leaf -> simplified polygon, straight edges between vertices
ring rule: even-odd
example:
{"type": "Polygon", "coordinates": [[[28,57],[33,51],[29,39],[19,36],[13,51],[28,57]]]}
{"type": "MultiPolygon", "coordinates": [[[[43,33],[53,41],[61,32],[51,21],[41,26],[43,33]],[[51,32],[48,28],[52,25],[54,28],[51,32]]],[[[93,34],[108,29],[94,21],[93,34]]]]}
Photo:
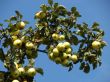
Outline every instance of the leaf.
{"type": "Polygon", "coordinates": [[[39,24],[36,24],[36,27],[40,30],[41,30],[45,27],[39,24]]]}
{"type": "Polygon", "coordinates": [[[42,75],[44,74],[43,69],[41,68],[37,68],[36,71],[42,75]]]}
{"type": "Polygon", "coordinates": [[[69,65],[69,69],[68,72],[72,70],[73,69],[73,65],[70,61],[69,65]]]}
{"type": "Polygon", "coordinates": [[[18,17],[20,17],[20,19],[23,17],[21,13],[20,12],[16,10],[15,12],[18,17]]]}
{"type": "Polygon", "coordinates": [[[77,9],[75,8],[77,7],[72,7],[71,9],[72,13],[75,13],[77,9]]]}
{"type": "Polygon", "coordinates": [[[0,22],[0,26],[3,26],[2,22],[1,24],[0,22]]]}
{"type": "Polygon", "coordinates": [[[43,10],[41,11],[45,11],[43,12],[47,11],[47,6],[44,4],[43,4],[39,7],[43,10]]]}
{"type": "Polygon", "coordinates": [[[57,8],[58,7],[58,3],[54,3],[54,8],[57,8]]]}
{"type": "Polygon", "coordinates": [[[6,22],[10,22],[10,20],[6,20],[8,19],[4,20],[6,22]]]}
{"type": "Polygon", "coordinates": [[[11,46],[12,45],[11,40],[11,38],[7,38],[6,40],[5,38],[3,45],[5,48],[9,46],[10,45],[11,46]]]}
{"type": "Polygon", "coordinates": [[[22,21],[26,24],[29,24],[29,22],[27,21],[22,21]]]}
{"type": "Polygon", "coordinates": [[[83,70],[84,66],[85,66],[85,62],[83,62],[80,64],[80,68],[78,69],[83,70]]]}
{"type": "Polygon", "coordinates": [[[14,16],[13,15],[10,19],[10,21],[16,21],[18,19],[14,16]]]}
{"type": "Polygon", "coordinates": [[[100,25],[96,22],[94,22],[92,26],[92,28],[96,28],[100,25]]]}
{"type": "Polygon", "coordinates": [[[77,17],[81,17],[80,13],[77,11],[75,13],[76,18],[77,17]]]}
{"type": "Polygon", "coordinates": [[[48,2],[52,7],[53,3],[53,0],[48,0],[48,2]]]}
{"type": "Polygon", "coordinates": [[[97,68],[97,62],[96,62],[92,64],[93,68],[93,70],[97,68]]]}
{"type": "Polygon", "coordinates": [[[85,65],[83,72],[84,70],[85,73],[89,73],[90,71],[90,67],[88,63],[85,65]]]}
{"type": "Polygon", "coordinates": [[[71,39],[75,46],[76,45],[78,44],[78,40],[77,36],[73,35],[72,35],[71,39]]]}
{"type": "Polygon", "coordinates": [[[0,48],[0,60],[4,61],[4,53],[2,48],[0,48]]]}

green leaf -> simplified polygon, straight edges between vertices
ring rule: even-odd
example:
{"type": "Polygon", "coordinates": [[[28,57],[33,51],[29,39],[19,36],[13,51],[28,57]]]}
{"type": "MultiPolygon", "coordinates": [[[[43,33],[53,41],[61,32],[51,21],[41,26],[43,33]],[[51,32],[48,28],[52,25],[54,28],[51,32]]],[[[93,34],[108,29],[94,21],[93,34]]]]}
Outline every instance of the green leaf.
{"type": "Polygon", "coordinates": [[[73,35],[72,35],[71,39],[75,46],[76,45],[78,44],[78,40],[77,36],[73,35]]]}
{"type": "Polygon", "coordinates": [[[48,0],[48,2],[52,7],[53,3],[53,0],[48,0]]]}
{"type": "Polygon", "coordinates": [[[85,66],[85,62],[83,62],[80,64],[80,68],[78,69],[83,70],[84,66],[85,66]]]}
{"type": "Polygon", "coordinates": [[[58,3],[54,3],[54,8],[56,9],[58,7],[58,3]]]}
{"type": "Polygon", "coordinates": [[[89,73],[90,71],[90,67],[88,63],[84,66],[84,70],[82,70],[86,73],[89,73]]]}
{"type": "Polygon", "coordinates": [[[41,68],[37,68],[36,71],[42,75],[44,74],[43,69],[41,68]]]}
{"type": "Polygon", "coordinates": [[[92,26],[92,28],[96,28],[100,25],[96,22],[94,22],[92,26]]]}
{"type": "Polygon", "coordinates": [[[2,48],[0,48],[0,60],[4,61],[4,53],[2,48]]]}
{"type": "Polygon", "coordinates": [[[29,24],[29,22],[27,21],[22,21],[26,24],[29,24]]]}
{"type": "Polygon", "coordinates": [[[3,45],[5,48],[9,46],[9,45],[12,46],[12,43],[11,38],[7,38],[6,40],[5,38],[3,45]]]}
{"type": "Polygon", "coordinates": [[[20,17],[21,20],[23,16],[22,15],[19,11],[16,10],[15,12],[18,17],[20,17]]]}
{"type": "Polygon", "coordinates": [[[97,68],[97,62],[96,62],[92,64],[93,68],[93,70],[97,68]]]}
{"type": "Polygon", "coordinates": [[[4,20],[6,22],[10,22],[10,20],[6,20],[8,19],[4,20]]]}
{"type": "Polygon", "coordinates": [[[36,27],[40,30],[41,30],[45,27],[44,26],[37,24],[36,23],[36,27]]]}
{"type": "Polygon", "coordinates": [[[18,19],[14,16],[13,15],[10,19],[10,21],[16,21],[18,19]]]}
{"type": "Polygon", "coordinates": [[[2,22],[1,24],[0,22],[0,26],[3,26],[2,22]]]}
{"type": "Polygon", "coordinates": [[[72,13],[75,13],[77,9],[75,8],[77,7],[72,7],[71,9],[72,13]]]}
{"type": "Polygon", "coordinates": [[[75,13],[76,18],[77,17],[81,17],[80,13],[77,11],[75,13]]]}
{"type": "Polygon", "coordinates": [[[41,11],[45,11],[43,12],[47,11],[47,6],[44,4],[43,4],[39,7],[43,10],[41,11]]]}

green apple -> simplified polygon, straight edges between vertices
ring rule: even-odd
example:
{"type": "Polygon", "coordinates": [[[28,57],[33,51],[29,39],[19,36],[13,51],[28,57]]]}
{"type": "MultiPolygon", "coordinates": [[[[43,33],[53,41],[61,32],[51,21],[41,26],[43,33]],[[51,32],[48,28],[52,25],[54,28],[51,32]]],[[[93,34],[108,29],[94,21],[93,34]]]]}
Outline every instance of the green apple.
{"type": "Polygon", "coordinates": [[[42,11],[40,11],[36,13],[35,16],[37,18],[41,19],[45,17],[46,15],[47,14],[42,11]]]}
{"type": "Polygon", "coordinates": [[[24,67],[20,67],[19,69],[18,67],[18,70],[20,74],[24,74],[25,72],[25,71],[24,67]]]}
{"type": "Polygon", "coordinates": [[[29,49],[33,49],[34,48],[34,44],[31,42],[27,42],[26,44],[26,48],[29,49]]]}
{"type": "Polygon", "coordinates": [[[49,53],[51,54],[48,54],[48,57],[52,60],[54,60],[55,57],[54,57],[53,53],[49,53]]]}
{"type": "Polygon", "coordinates": [[[67,53],[63,53],[62,59],[67,59],[68,58],[68,54],[67,53]]]}
{"type": "Polygon", "coordinates": [[[22,45],[22,41],[19,39],[15,40],[15,42],[14,40],[13,45],[17,47],[21,47],[22,45]]]}
{"type": "Polygon", "coordinates": [[[63,59],[62,65],[64,66],[68,66],[69,62],[68,58],[67,60],[66,58],[64,61],[63,59]]]}
{"type": "Polygon", "coordinates": [[[59,36],[57,33],[53,33],[52,36],[53,40],[58,40],[59,36]]]}
{"type": "Polygon", "coordinates": [[[64,35],[60,35],[59,38],[60,41],[62,41],[66,38],[65,37],[64,35]]]}
{"type": "Polygon", "coordinates": [[[56,64],[57,64],[61,63],[61,58],[60,57],[56,57],[55,60],[56,64]]]}
{"type": "Polygon", "coordinates": [[[23,30],[26,24],[22,21],[18,23],[18,27],[21,31],[22,28],[23,30]]]}
{"type": "Polygon", "coordinates": [[[26,53],[28,55],[32,55],[32,50],[28,50],[27,48],[26,53]]]}
{"type": "Polygon", "coordinates": [[[93,41],[92,43],[92,47],[95,49],[99,49],[101,46],[101,42],[97,41],[93,41]]]}
{"type": "Polygon", "coordinates": [[[69,58],[74,62],[77,62],[78,60],[78,59],[77,55],[73,55],[69,58]]]}
{"type": "Polygon", "coordinates": [[[13,35],[14,36],[11,36],[13,41],[17,40],[17,36],[13,35]]]}
{"type": "Polygon", "coordinates": [[[65,49],[66,48],[70,48],[71,44],[68,42],[64,42],[65,49]]]}
{"type": "Polygon", "coordinates": [[[67,48],[65,52],[68,54],[69,54],[73,51],[72,50],[71,48],[67,48]]]}
{"type": "Polygon", "coordinates": [[[15,78],[19,77],[20,74],[17,68],[15,71],[11,71],[11,75],[15,78]]]}
{"type": "Polygon", "coordinates": [[[16,31],[10,33],[11,35],[15,35],[15,36],[19,34],[20,32],[20,30],[16,30],[16,31]]]}
{"type": "Polygon", "coordinates": [[[22,36],[21,39],[22,42],[25,43],[26,43],[26,36],[22,36]]]}
{"type": "Polygon", "coordinates": [[[57,46],[57,48],[59,51],[63,51],[65,47],[63,44],[64,43],[59,43],[57,46]]]}
{"type": "Polygon", "coordinates": [[[63,53],[62,59],[64,60],[65,59],[70,58],[71,54],[63,53]]]}
{"type": "Polygon", "coordinates": [[[36,69],[32,67],[33,68],[29,68],[27,71],[27,73],[29,76],[33,76],[32,77],[36,75],[36,69]]]}
{"type": "Polygon", "coordinates": [[[11,82],[19,82],[19,80],[16,80],[16,79],[11,82]]]}
{"type": "Polygon", "coordinates": [[[27,80],[23,80],[23,82],[29,82],[27,80]]]}
{"type": "Polygon", "coordinates": [[[52,46],[51,44],[49,49],[51,52],[54,48],[53,44],[52,46]]]}
{"type": "Polygon", "coordinates": [[[53,55],[55,56],[59,56],[59,50],[56,48],[54,48],[53,51],[53,55]]]}

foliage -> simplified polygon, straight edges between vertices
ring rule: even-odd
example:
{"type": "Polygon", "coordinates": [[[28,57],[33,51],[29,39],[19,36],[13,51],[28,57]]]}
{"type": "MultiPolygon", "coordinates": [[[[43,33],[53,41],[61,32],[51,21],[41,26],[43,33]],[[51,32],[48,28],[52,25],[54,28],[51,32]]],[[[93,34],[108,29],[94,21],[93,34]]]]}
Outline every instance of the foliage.
{"type": "Polygon", "coordinates": [[[35,68],[36,72],[42,74],[43,76],[43,69],[34,67],[35,63],[35,59],[39,56],[39,52],[43,52],[47,54],[50,60],[67,68],[68,68],[68,71],[71,71],[74,65],[79,63],[80,65],[79,69],[84,71],[85,73],[89,73],[91,68],[96,69],[99,64],[100,67],[101,63],[101,60],[102,50],[105,45],[106,47],[106,42],[103,40],[104,32],[103,30],[99,28],[99,24],[95,21],[91,27],[89,27],[87,23],[77,24],[77,19],[81,16],[76,7],[72,7],[70,11],[69,11],[62,5],[57,4],[59,3],[54,3],[53,0],[48,0],[49,5],[44,4],[40,5],[41,11],[35,13],[35,17],[34,17],[36,21],[35,28],[33,27],[26,27],[26,24],[29,24],[29,22],[24,20],[22,20],[23,16],[19,11],[15,11],[16,15],[4,21],[8,23],[7,27],[4,27],[3,24],[0,24],[0,43],[2,46],[0,49],[0,59],[4,64],[4,66],[7,70],[7,72],[0,71],[0,75],[5,75],[5,79],[4,79],[0,77],[0,79],[3,79],[3,82],[11,82],[15,79],[16,79],[23,82],[32,82],[35,75],[31,75],[31,76],[27,73],[30,68],[35,68]],[[39,48],[42,44],[46,46],[45,50],[42,50],[39,48]],[[19,68],[21,68],[21,67],[26,71],[23,73],[19,73],[19,68]],[[30,62],[26,65],[24,64],[26,59],[30,62]],[[96,41],[100,44],[96,44],[98,43],[93,44],[94,41],[96,41]],[[77,47],[77,51],[74,50],[74,47],[77,47]],[[4,51],[5,48],[5,53],[4,51]]]}

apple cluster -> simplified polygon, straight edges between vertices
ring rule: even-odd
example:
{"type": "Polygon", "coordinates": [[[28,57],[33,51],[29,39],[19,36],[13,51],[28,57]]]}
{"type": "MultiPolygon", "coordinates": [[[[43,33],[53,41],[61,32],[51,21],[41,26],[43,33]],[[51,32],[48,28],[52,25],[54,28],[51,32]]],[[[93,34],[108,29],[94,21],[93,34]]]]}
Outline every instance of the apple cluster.
{"type": "Polygon", "coordinates": [[[64,35],[60,35],[56,33],[53,33],[52,35],[52,39],[55,40],[59,41],[57,45],[53,46],[52,44],[49,49],[49,54],[48,55],[50,59],[54,61],[58,64],[60,64],[64,66],[68,66],[71,61],[76,62],[78,61],[78,56],[74,54],[75,55],[72,55],[72,51],[71,44],[69,42],[65,41],[63,40],[65,40],[65,36],[64,35]]]}
{"type": "MultiPolygon", "coordinates": [[[[20,81],[19,80],[19,76],[26,77],[24,76],[34,77],[35,76],[37,72],[36,73],[36,68],[32,67],[31,67],[27,69],[23,67],[18,67],[18,69],[17,67],[15,71],[11,71],[11,76],[12,76],[14,80],[11,82],[22,82],[20,81]]],[[[25,79],[23,82],[27,82],[25,79]]]]}

